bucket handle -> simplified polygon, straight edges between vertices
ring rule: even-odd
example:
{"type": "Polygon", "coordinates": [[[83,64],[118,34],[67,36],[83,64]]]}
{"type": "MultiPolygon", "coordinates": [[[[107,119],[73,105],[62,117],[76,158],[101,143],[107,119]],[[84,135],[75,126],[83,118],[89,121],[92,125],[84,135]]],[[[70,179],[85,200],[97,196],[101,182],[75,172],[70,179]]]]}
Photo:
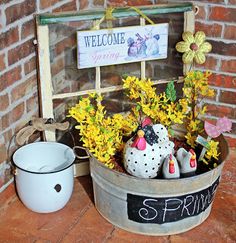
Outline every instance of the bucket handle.
{"type": "MultiPolygon", "coordinates": [[[[52,131],[59,130],[64,131],[68,129],[69,127],[69,123],[68,121],[64,122],[57,122],[52,118],[41,118],[33,117],[28,123],[25,127],[21,128],[18,132],[11,137],[7,150],[7,161],[10,167],[13,174],[13,175],[17,175],[17,169],[14,163],[15,162],[11,160],[10,152],[10,148],[14,138],[15,138],[16,142],[17,145],[21,146],[28,143],[29,137],[36,131],[42,132],[46,130],[52,131]]],[[[73,135],[72,137],[73,141],[74,141],[73,135]]]]}
{"type": "Polygon", "coordinates": [[[75,155],[78,159],[89,159],[91,157],[88,152],[87,149],[83,148],[85,147],[79,146],[74,146],[73,149],[73,151],[75,155]],[[87,155],[85,156],[81,156],[77,154],[76,149],[81,149],[85,151],[87,155]]]}

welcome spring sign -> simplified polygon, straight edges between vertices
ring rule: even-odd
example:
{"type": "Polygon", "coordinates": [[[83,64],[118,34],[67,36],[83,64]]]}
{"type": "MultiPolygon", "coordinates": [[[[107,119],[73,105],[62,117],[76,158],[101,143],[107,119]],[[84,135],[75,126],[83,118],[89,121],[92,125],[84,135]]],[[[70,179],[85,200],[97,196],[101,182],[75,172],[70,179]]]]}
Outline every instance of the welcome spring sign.
{"type": "Polygon", "coordinates": [[[142,26],[136,26],[107,29],[83,31],[77,31],[77,51],[78,67],[79,69],[93,67],[135,62],[148,60],[161,59],[167,58],[168,34],[168,23],[159,24],[142,26]]]}

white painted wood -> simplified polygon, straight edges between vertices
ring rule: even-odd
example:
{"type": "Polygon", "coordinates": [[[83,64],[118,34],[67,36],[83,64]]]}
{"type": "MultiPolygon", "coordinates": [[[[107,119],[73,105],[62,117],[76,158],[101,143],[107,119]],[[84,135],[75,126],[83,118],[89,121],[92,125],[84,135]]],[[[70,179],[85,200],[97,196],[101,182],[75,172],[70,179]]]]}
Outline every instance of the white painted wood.
{"type": "Polygon", "coordinates": [[[82,31],[77,31],[78,49],[77,47],[78,65],[79,69],[91,67],[104,66],[117,64],[137,62],[147,60],[163,59],[167,58],[168,38],[168,23],[163,23],[163,24],[140,26],[136,26],[113,28],[112,31],[109,29],[82,31]]]}
{"type": "MultiPolygon", "coordinates": [[[[91,89],[89,90],[80,91],[76,92],[66,93],[53,95],[53,99],[63,99],[69,97],[81,96],[86,94],[95,92],[98,90],[94,89],[91,89]]],[[[112,92],[116,91],[123,90],[123,86],[121,85],[116,85],[118,86],[113,86],[102,88],[100,89],[100,93],[112,92]]],[[[176,79],[176,77],[174,77],[167,80],[163,79],[164,80],[159,80],[153,81],[153,84],[162,84],[170,82],[173,80],[178,83],[183,82],[183,77],[180,77],[176,79]]]]}
{"type": "MultiPolygon", "coordinates": [[[[145,61],[141,61],[141,79],[145,79],[146,77],[146,62],[145,61]]],[[[145,19],[141,17],[140,20],[140,24],[141,26],[145,26],[145,19]]]]}
{"type": "MultiPolygon", "coordinates": [[[[51,75],[50,62],[49,41],[49,33],[48,26],[46,25],[38,25],[37,28],[38,49],[39,71],[39,76],[40,82],[39,86],[40,94],[40,98],[41,116],[44,118],[52,118],[54,117],[53,112],[53,102],[52,93],[53,91],[52,86],[51,75]]],[[[51,131],[45,131],[44,136],[46,141],[55,141],[55,132],[51,131]]]]}
{"type": "MultiPolygon", "coordinates": [[[[194,33],[195,29],[195,13],[192,9],[192,11],[184,12],[184,33],[185,31],[189,31],[193,33],[194,33]]],[[[190,70],[191,66],[191,64],[184,64],[183,67],[183,73],[184,75],[190,70]]]]}
{"type": "MultiPolygon", "coordinates": [[[[101,92],[100,93],[101,85],[101,70],[100,66],[98,66],[94,69],[96,69],[95,72],[95,88],[97,93],[100,94],[101,92]]],[[[99,30],[100,28],[100,22],[96,21],[94,21],[94,29],[99,30]]]]}

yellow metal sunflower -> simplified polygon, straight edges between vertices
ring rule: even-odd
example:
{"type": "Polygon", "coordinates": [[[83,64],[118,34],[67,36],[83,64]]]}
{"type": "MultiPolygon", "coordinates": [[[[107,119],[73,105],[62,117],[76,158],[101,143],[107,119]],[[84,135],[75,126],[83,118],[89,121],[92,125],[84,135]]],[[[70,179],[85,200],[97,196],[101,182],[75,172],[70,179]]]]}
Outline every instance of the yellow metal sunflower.
{"type": "Polygon", "coordinates": [[[188,31],[187,31],[182,34],[183,41],[178,42],[176,45],[176,50],[181,53],[184,53],[182,57],[182,59],[185,64],[189,64],[193,62],[193,59],[197,64],[202,64],[206,61],[205,54],[206,53],[210,52],[212,48],[212,45],[208,42],[205,41],[206,37],[204,32],[203,31],[199,31],[195,33],[195,35],[188,31]]]}

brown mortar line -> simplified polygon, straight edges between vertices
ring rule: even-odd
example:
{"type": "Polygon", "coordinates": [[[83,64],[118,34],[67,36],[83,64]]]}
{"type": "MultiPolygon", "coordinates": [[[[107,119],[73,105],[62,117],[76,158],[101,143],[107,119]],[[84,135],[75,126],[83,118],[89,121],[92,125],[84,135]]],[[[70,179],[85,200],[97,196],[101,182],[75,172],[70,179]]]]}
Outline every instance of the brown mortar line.
{"type": "Polygon", "coordinates": [[[92,202],[90,202],[81,212],[77,219],[69,225],[71,226],[69,227],[68,228],[61,237],[62,238],[58,239],[58,243],[63,241],[63,240],[73,229],[78,223],[84,215],[90,208],[94,206],[92,202]]]}
{"type": "Polygon", "coordinates": [[[107,241],[112,240],[114,232],[115,232],[116,226],[115,228],[114,224],[111,230],[112,231],[107,232],[107,233],[103,241],[102,242],[102,243],[106,243],[107,241]]]}

